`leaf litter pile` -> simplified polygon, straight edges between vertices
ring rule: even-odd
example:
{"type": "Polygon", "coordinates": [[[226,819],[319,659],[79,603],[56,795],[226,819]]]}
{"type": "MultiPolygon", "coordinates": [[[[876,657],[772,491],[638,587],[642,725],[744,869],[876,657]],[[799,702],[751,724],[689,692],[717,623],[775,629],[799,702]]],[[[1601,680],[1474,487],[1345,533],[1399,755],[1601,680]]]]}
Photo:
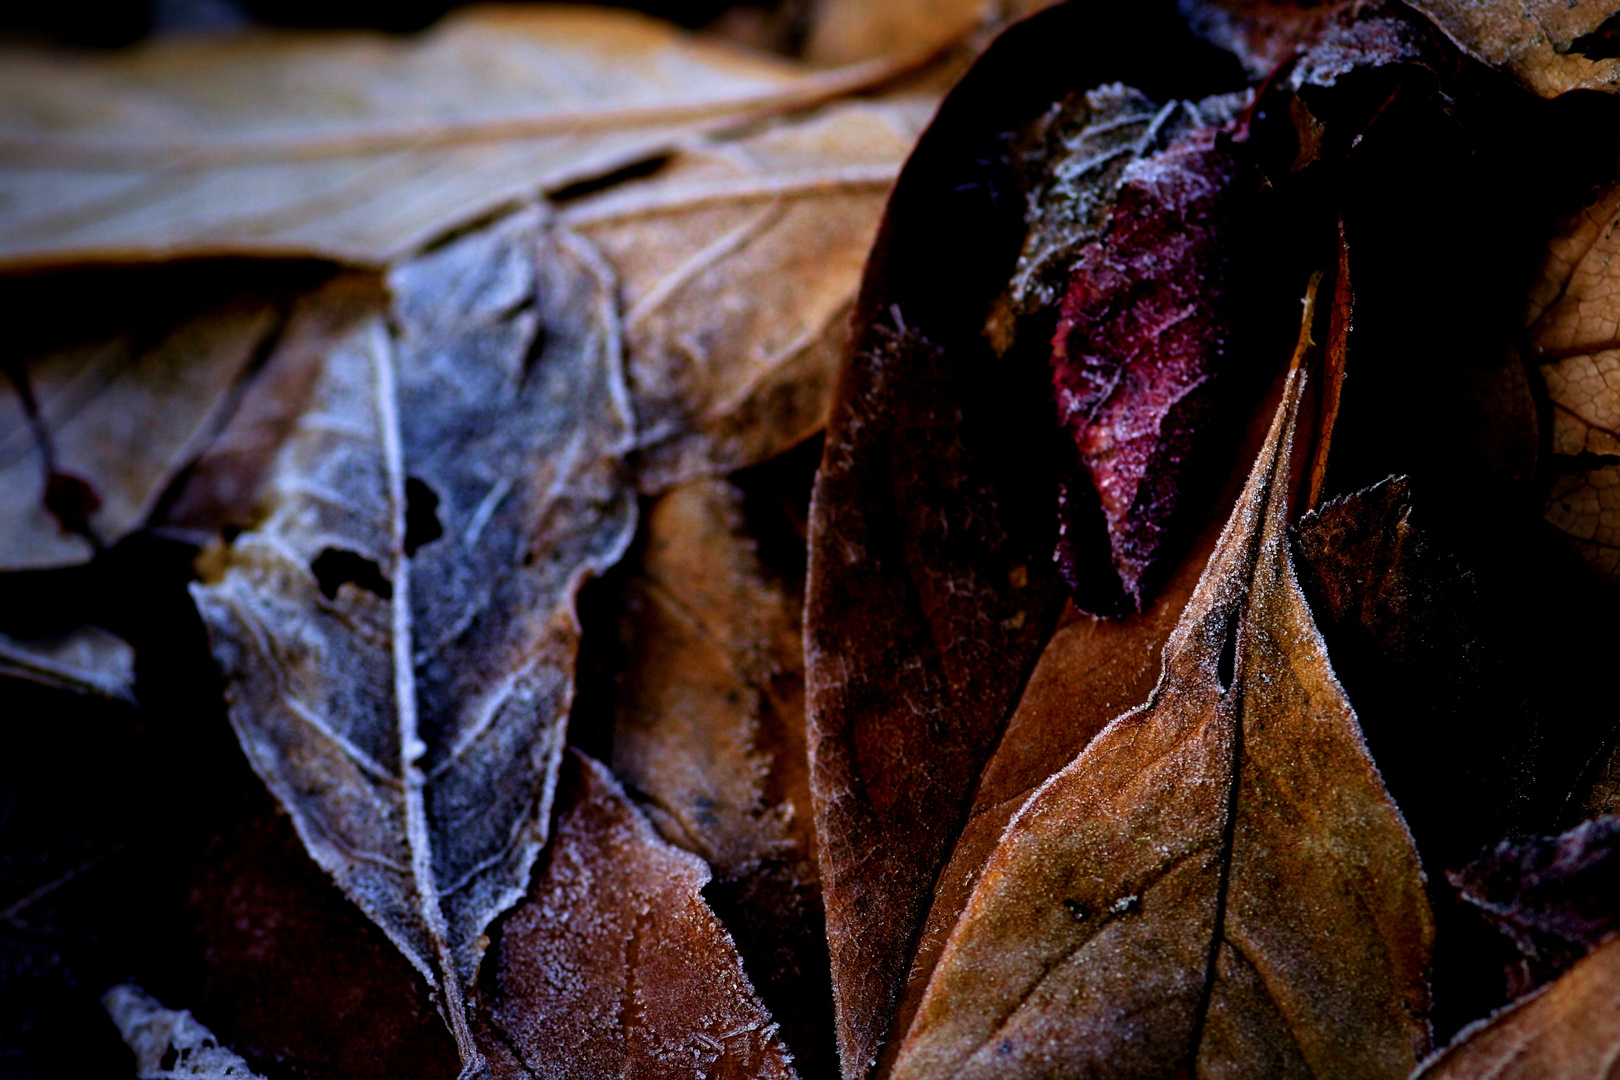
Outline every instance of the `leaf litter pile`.
{"type": "Polygon", "coordinates": [[[0,82],[0,278],[10,330],[0,400],[0,688],[12,743],[0,769],[0,1076],[728,1078],[1612,1077],[1620,1048],[1620,208],[1620,12],[1588,0],[1130,4],[822,1],[747,12],[697,36],[622,9],[466,8],[417,37],[249,30],[92,56],[4,45],[0,82]]]}

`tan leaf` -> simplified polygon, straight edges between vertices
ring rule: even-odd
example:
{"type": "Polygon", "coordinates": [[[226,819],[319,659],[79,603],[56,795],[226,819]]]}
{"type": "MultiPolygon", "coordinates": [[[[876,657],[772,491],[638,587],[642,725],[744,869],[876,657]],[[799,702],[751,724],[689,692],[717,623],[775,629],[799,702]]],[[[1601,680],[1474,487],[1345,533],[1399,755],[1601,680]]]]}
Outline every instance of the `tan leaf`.
{"type": "Polygon", "coordinates": [[[1566,459],[1552,488],[1546,510],[1546,518],[1574,539],[1578,549],[1598,571],[1611,580],[1620,580],[1620,469],[1608,461],[1589,464],[1568,460],[1584,453],[1611,457],[1620,453],[1620,258],[1620,188],[1611,187],[1562,226],[1549,245],[1542,273],[1530,295],[1527,338],[1532,357],[1538,360],[1552,406],[1552,452],[1566,459]]]}
{"type": "Polygon", "coordinates": [[[1614,1075],[1615,1061],[1620,1058],[1620,997],[1620,937],[1612,937],[1554,982],[1487,1019],[1463,1029],[1451,1045],[1423,1065],[1412,1080],[1606,1080],[1614,1075]]]}
{"type": "Polygon", "coordinates": [[[986,41],[1004,24],[1050,5],[1051,0],[818,0],[814,7],[805,54],[814,61],[827,64],[843,64],[885,57],[926,57],[971,36],[986,41]]]}
{"type": "Polygon", "coordinates": [[[312,254],[376,266],[408,253],[450,228],[477,220],[498,208],[670,149],[683,138],[722,123],[828,99],[894,73],[888,62],[819,73],[776,59],[697,41],[666,25],[628,12],[540,6],[485,8],[457,14],[416,40],[358,33],[313,35],[256,31],[215,38],[163,39],[116,56],[59,57],[13,47],[0,54],[0,187],[8,211],[0,227],[0,265],[164,258],[209,253],[312,254]]]}
{"type": "Polygon", "coordinates": [[[492,919],[520,898],[545,835],[569,703],[578,633],[573,600],[584,579],[617,561],[633,531],[634,503],[617,478],[629,434],[609,273],[583,240],[546,229],[534,211],[518,214],[392,271],[393,311],[341,324],[305,411],[275,459],[267,520],[233,542],[221,580],[193,588],[218,660],[227,674],[232,723],[255,769],[290,813],[309,852],[435,986],[469,1073],[481,1064],[462,1008],[492,919]]]}
{"type": "Polygon", "coordinates": [[[1473,0],[1414,0],[1413,6],[1433,19],[1462,49],[1483,62],[1504,69],[1518,82],[1548,99],[1574,89],[1620,90],[1620,61],[1614,57],[1610,26],[1615,11],[1612,4],[1601,0],[1517,0],[1501,3],[1480,3],[1473,0]]]}
{"type": "Polygon", "coordinates": [[[212,1033],[186,1010],[172,1011],[138,987],[130,984],[119,984],[103,995],[103,1004],[135,1057],[137,1080],[262,1080],[237,1053],[220,1045],[212,1033]]]}
{"type": "Polygon", "coordinates": [[[1403,1077],[1425,1047],[1431,919],[1416,851],[1367,751],[1295,579],[1286,536],[1290,453],[1304,375],[1296,367],[1250,480],[1164,653],[1164,676],[1146,704],[1111,723],[1073,763],[1042,786],[1010,823],[940,961],[896,1066],[899,1078],[1048,1075],[1140,1077],[1177,1073],[1215,1076],[1403,1077]]]}
{"type": "Polygon", "coordinates": [[[570,750],[559,787],[560,816],[554,842],[524,901],[502,924],[485,983],[490,1056],[498,1077],[594,1080],[611,1076],[680,1080],[700,1076],[737,1080],[792,1080],[791,1060],[742,970],[732,942],[701,896],[709,875],[701,859],[663,842],[603,766],[570,750]]]}
{"type": "Polygon", "coordinates": [[[97,542],[110,545],[143,523],[169,482],[213,435],[228,408],[228,396],[276,321],[273,306],[264,298],[244,297],[185,314],[153,336],[128,332],[100,341],[31,357],[21,362],[54,460],[48,462],[14,381],[0,381],[0,568],[39,569],[83,563],[95,553],[91,539],[64,528],[45,506],[46,479],[52,468],[88,483],[101,504],[87,519],[97,542]]]}
{"type": "Polygon", "coordinates": [[[651,179],[623,184],[564,209],[559,220],[595,243],[618,272],[624,313],[628,377],[638,422],[639,484],[652,492],[699,476],[736,469],[779,454],[822,427],[862,268],[893,179],[935,104],[931,99],[914,99],[840,104],[802,121],[780,124],[730,140],[712,139],[693,145],[651,179]]]}
{"type": "Polygon", "coordinates": [[[764,999],[776,1007],[786,1037],[810,1072],[832,1019],[805,744],[802,640],[799,626],[802,597],[766,572],[746,531],[741,493],[725,480],[701,480],[675,489],[659,499],[648,512],[646,548],[640,571],[626,586],[621,635],[629,659],[618,674],[612,766],[667,841],[703,857],[716,876],[707,894],[729,927],[764,999]]]}

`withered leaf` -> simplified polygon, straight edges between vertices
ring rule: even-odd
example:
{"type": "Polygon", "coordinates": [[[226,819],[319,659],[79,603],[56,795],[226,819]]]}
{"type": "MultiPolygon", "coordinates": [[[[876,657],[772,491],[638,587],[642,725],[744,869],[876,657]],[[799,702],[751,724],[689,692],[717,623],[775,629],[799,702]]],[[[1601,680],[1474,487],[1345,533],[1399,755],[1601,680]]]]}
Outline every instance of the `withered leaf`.
{"type": "Polygon", "coordinates": [[[504,920],[487,969],[483,1015],[492,1035],[487,1044],[497,1077],[596,1078],[611,1076],[663,1078],[716,1077],[725,1080],[792,1080],[791,1059],[743,972],[731,940],[704,901],[700,890],[710,877],[701,859],[663,842],[603,766],[570,749],[559,786],[560,815],[554,840],[524,902],[504,920]]]}
{"type": "Polygon", "coordinates": [[[109,990],[102,1001],[135,1056],[137,1080],[263,1080],[238,1054],[220,1044],[213,1034],[187,1011],[170,1010],[140,988],[131,984],[121,984],[109,990]]]}
{"type": "MultiPolygon", "coordinates": [[[[1177,506],[1184,474],[1197,450],[1229,344],[1228,295],[1238,169],[1229,131],[1203,126],[1158,153],[1135,160],[1124,170],[1104,237],[1084,247],[1072,265],[1053,342],[1052,366],[1058,413],[1090,478],[1107,527],[1113,562],[1129,609],[1141,607],[1146,575],[1158,559],[1177,506]]],[[[1077,554],[1090,521],[1088,499],[1066,484],[1060,492],[1059,561],[1070,586],[1081,593],[1086,570],[1077,554]]]]}
{"type": "Polygon", "coordinates": [[[1615,1061],[1620,1054],[1620,1018],[1615,987],[1620,986],[1620,937],[1612,937],[1557,980],[1534,994],[1461,1032],[1453,1043],[1424,1064],[1413,1076],[1414,1080],[1603,1080],[1613,1075],[1615,1061]]]}
{"type": "Polygon", "coordinates": [[[848,1080],[866,1076],[878,1062],[934,892],[986,762],[1065,603],[1050,557],[1055,542],[1056,468],[1064,447],[1052,413],[1047,352],[998,358],[982,336],[986,317],[1014,271],[1026,231],[1018,178],[1006,154],[1011,135],[1087,82],[1122,80],[1161,100],[1204,96],[1215,72],[1231,73],[1232,63],[1156,10],[1059,5],[1009,28],[951,91],[901,173],[867,266],[812,502],[806,641],[811,769],[842,1068],[848,1080]],[[1160,45],[1152,64],[1139,64],[1117,41],[1144,34],[1160,45]]]}
{"type": "Polygon", "coordinates": [[[705,893],[736,941],[748,971],[806,1073],[831,1072],[831,1007],[804,734],[803,646],[799,623],[802,595],[766,570],[747,531],[742,494],[728,481],[710,479],[678,487],[655,501],[647,515],[645,549],[639,570],[625,586],[621,634],[627,658],[617,677],[611,766],[666,840],[705,859],[715,876],[705,893]]]}
{"type": "Polygon", "coordinates": [[[1512,3],[1478,3],[1467,0],[1413,0],[1413,6],[1433,19],[1466,52],[1486,63],[1503,69],[1517,81],[1545,98],[1576,89],[1620,91],[1620,25],[1615,22],[1613,5],[1602,0],[1516,0],[1512,3]]]}
{"type": "Polygon", "coordinates": [[[935,103],[919,97],[835,105],[805,119],[775,125],[731,139],[711,139],[688,146],[653,178],[625,183],[563,209],[559,221],[592,241],[616,271],[620,283],[628,380],[638,425],[637,483],[650,493],[697,477],[744,467],[784,452],[823,426],[863,264],[893,179],[935,103]]]}
{"type": "Polygon", "coordinates": [[[162,38],[119,55],[63,57],[11,46],[0,61],[0,185],[8,210],[0,229],[0,265],[119,261],[233,252],[267,255],[311,254],[376,266],[408,254],[438,235],[509,205],[668,150],[681,139],[720,124],[821,101],[882,79],[897,70],[887,61],[822,72],[686,37],[675,28],[629,12],[534,6],[458,13],[415,41],[361,33],[310,35],[256,31],[197,39],[162,38]]]}
{"type": "Polygon", "coordinates": [[[866,0],[814,0],[805,50],[808,57],[818,63],[842,63],[896,56],[927,57],[966,39],[969,48],[980,48],[1006,23],[1052,5],[1055,0],[885,0],[879,4],[866,0]]]}
{"type": "Polygon", "coordinates": [[[226,412],[231,391],[276,323],[275,307],[264,297],[244,296],[184,314],[169,325],[20,359],[18,369],[37,408],[38,432],[15,380],[0,378],[0,566],[8,570],[59,567],[88,561],[99,544],[112,544],[145,521],[166,486],[213,435],[226,412]],[[46,504],[51,474],[88,484],[93,499],[84,523],[90,536],[68,530],[46,504]]]}
{"type": "Polygon", "coordinates": [[[1477,907],[1488,920],[1511,939],[1522,957],[1512,976],[1510,991],[1516,997],[1559,975],[1620,926],[1620,819],[1604,817],[1586,822],[1556,837],[1507,839],[1460,871],[1448,871],[1446,876],[1464,899],[1477,907]]]}
{"type": "Polygon", "coordinates": [[[1146,704],[1111,723],[1072,764],[1047,782],[1010,823],[945,950],[895,1068],[895,1077],[1048,1075],[1405,1076],[1426,1046],[1426,973],[1433,929],[1416,850],[1368,754],[1296,581],[1287,540],[1290,451],[1304,378],[1296,367],[1247,486],[1164,653],[1164,675],[1146,704]]]}
{"type": "Polygon", "coordinates": [[[126,641],[100,627],[85,626],[64,634],[43,638],[18,639],[0,631],[0,676],[25,679],[48,686],[101,696],[130,703],[134,703],[135,665],[134,651],[126,641]]]}
{"type": "Polygon", "coordinates": [[[220,580],[193,588],[228,685],[231,720],[256,771],[289,812],[310,853],[434,984],[469,1072],[481,1063],[463,1009],[491,920],[520,897],[545,833],[569,703],[578,631],[572,602],[584,579],[617,561],[632,531],[635,505],[618,481],[619,459],[630,437],[608,271],[582,239],[545,228],[537,211],[522,212],[392,271],[394,337],[379,310],[332,341],[307,410],[280,450],[270,479],[269,518],[231,545],[220,580]]]}

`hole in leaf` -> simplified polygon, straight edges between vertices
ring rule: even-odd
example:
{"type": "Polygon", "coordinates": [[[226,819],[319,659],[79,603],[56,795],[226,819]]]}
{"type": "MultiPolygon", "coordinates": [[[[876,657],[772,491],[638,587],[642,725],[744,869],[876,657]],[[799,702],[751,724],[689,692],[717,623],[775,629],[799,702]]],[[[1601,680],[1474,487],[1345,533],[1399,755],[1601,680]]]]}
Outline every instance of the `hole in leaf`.
{"type": "Polygon", "coordinates": [[[335,598],[343,583],[351,583],[385,600],[392,598],[392,586],[376,562],[352,551],[328,547],[321,552],[312,563],[311,567],[323,595],[330,600],[335,598]]]}
{"type": "Polygon", "coordinates": [[[102,505],[102,499],[89,482],[69,473],[53,470],[48,474],[44,497],[44,506],[53,516],[64,534],[89,534],[89,520],[102,505]]]}
{"type": "Polygon", "coordinates": [[[415,477],[408,477],[405,484],[406,501],[404,551],[407,556],[413,556],[419,548],[443,536],[443,528],[437,512],[440,500],[436,492],[425,482],[415,477]]]}
{"type": "Polygon", "coordinates": [[[160,1059],[160,1068],[165,1071],[172,1070],[178,1062],[179,1058],[179,1054],[176,1048],[170,1045],[160,1059]]]}
{"type": "Polygon", "coordinates": [[[1569,52],[1579,54],[1591,60],[1596,60],[1620,58],[1620,13],[1612,16],[1591,32],[1576,39],[1569,45],[1569,52]]]}
{"type": "Polygon", "coordinates": [[[1218,661],[1217,676],[1220,689],[1224,695],[1233,685],[1235,674],[1235,664],[1238,635],[1239,611],[1235,607],[1226,617],[1224,629],[1224,639],[1218,661]]]}

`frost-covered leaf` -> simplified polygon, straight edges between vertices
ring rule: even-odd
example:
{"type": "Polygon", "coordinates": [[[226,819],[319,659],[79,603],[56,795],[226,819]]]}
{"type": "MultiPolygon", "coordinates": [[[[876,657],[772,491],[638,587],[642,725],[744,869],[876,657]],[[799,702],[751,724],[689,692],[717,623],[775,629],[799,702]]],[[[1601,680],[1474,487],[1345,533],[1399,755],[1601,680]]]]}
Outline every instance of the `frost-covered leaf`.
{"type": "Polygon", "coordinates": [[[574,751],[568,752],[559,789],[560,814],[556,836],[524,902],[504,920],[488,966],[482,1015],[495,1036],[487,1042],[496,1077],[594,1080],[612,1075],[674,1080],[703,1076],[757,1080],[793,1080],[791,1059],[744,973],[731,940],[700,893],[710,874],[700,858],[663,842],[604,767],[574,751]]]}
{"type": "Polygon", "coordinates": [[[104,1005],[135,1057],[137,1080],[263,1080],[237,1053],[219,1043],[211,1031],[196,1020],[189,1011],[168,1009],[140,988],[130,984],[121,984],[109,990],[103,998],[104,1005]]]}
{"type": "Polygon", "coordinates": [[[59,567],[88,561],[99,544],[112,544],[143,523],[171,479],[202,449],[228,411],[229,394],[278,320],[273,305],[264,297],[245,296],[184,314],[168,325],[135,327],[113,337],[17,360],[12,379],[0,379],[0,567],[8,570],[59,567]],[[53,477],[85,486],[81,520],[71,520],[61,505],[49,505],[53,477]]]}
{"type": "Polygon", "coordinates": [[[362,33],[313,35],[255,30],[228,35],[160,39],[117,55],[66,57],[10,45],[0,57],[0,183],[7,212],[0,224],[0,265],[148,259],[229,252],[269,255],[312,254],[377,266],[407,254],[440,234],[511,204],[662,152],[708,128],[836,96],[894,73],[888,62],[818,73],[782,60],[691,39],[676,29],[634,13],[558,6],[492,7],[456,14],[416,40],[362,33]]]}
{"type": "Polygon", "coordinates": [[[1462,1030],[1452,1044],[1429,1060],[1414,1075],[1412,1080],[1606,1080],[1613,1075],[1620,1053],[1620,937],[1612,937],[1555,982],[1494,1015],[1462,1030]]]}
{"type": "Polygon", "coordinates": [[[1117,719],[1025,804],[1006,831],[947,945],[895,1067],[896,1078],[1040,1076],[1053,1071],[1119,1078],[1174,1075],[1402,1078],[1425,1048],[1431,918],[1412,838],[1381,782],[1296,582],[1287,537],[1290,463],[1304,372],[1296,368],[1246,488],[1164,653],[1164,674],[1147,703],[1117,719]]]}
{"type": "Polygon", "coordinates": [[[469,1070],[479,1061],[463,1008],[491,920],[520,897],[547,826],[578,638],[573,599],[585,578],[616,562],[633,528],[635,503],[619,482],[619,460],[630,438],[609,272],[582,239],[545,227],[533,211],[515,215],[392,271],[393,311],[351,321],[329,346],[307,407],[277,455],[268,483],[267,520],[232,543],[217,580],[194,589],[228,686],[232,721],[251,762],[289,812],[311,854],[434,984],[469,1070]]]}
{"type": "Polygon", "coordinates": [[[666,840],[705,859],[715,876],[705,893],[736,941],[748,971],[808,1075],[833,1068],[829,1032],[832,1016],[805,743],[801,593],[766,570],[748,533],[742,493],[726,480],[701,480],[672,490],[651,505],[641,567],[626,585],[620,631],[626,662],[618,672],[611,765],[666,840]]]}
{"type": "Polygon", "coordinates": [[[698,477],[751,465],[791,448],[824,425],[860,274],[893,179],[935,103],[929,97],[851,103],[730,139],[712,139],[689,146],[653,178],[621,184],[565,208],[559,220],[595,243],[618,274],[625,320],[626,369],[638,424],[638,484],[649,493],[698,477]]]}
{"type": "Polygon", "coordinates": [[[130,702],[134,702],[135,666],[134,652],[129,643],[101,627],[85,626],[66,633],[46,638],[19,639],[0,632],[0,675],[25,679],[49,686],[130,702]]]}

